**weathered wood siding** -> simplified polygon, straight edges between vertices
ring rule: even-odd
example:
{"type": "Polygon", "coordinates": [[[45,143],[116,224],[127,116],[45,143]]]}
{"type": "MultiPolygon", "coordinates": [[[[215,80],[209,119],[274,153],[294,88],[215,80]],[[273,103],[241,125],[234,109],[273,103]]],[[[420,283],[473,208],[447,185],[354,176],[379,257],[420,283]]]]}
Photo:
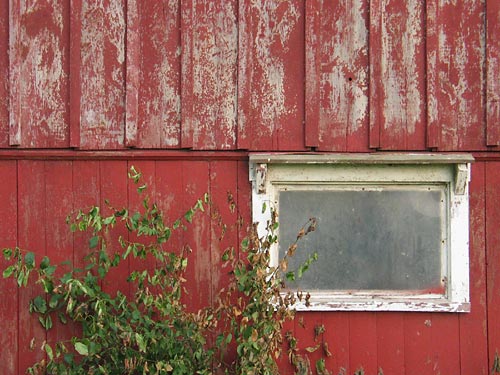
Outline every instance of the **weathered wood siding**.
{"type": "Polygon", "coordinates": [[[499,6],[497,0],[419,1],[371,0],[303,0],[275,1],[235,0],[220,2],[167,0],[151,2],[112,0],[93,2],[79,0],[37,1],[4,0],[0,6],[0,147],[40,148],[115,149],[134,148],[216,150],[236,149],[305,151],[312,148],[322,151],[414,150],[481,151],[493,149],[499,142],[499,6]]]}
{"type": "MultiPolygon", "coordinates": [[[[233,192],[240,214],[249,222],[250,188],[246,155],[251,151],[340,152],[434,151],[441,152],[472,152],[477,159],[472,168],[471,195],[470,267],[472,312],[465,314],[420,313],[302,312],[298,322],[288,325],[303,343],[313,343],[313,326],[324,323],[332,357],[326,361],[335,374],[407,374],[489,374],[500,346],[500,152],[500,0],[230,0],[224,1],[180,0],[143,1],[139,0],[0,0],[0,174],[3,178],[0,187],[0,247],[18,245],[59,260],[70,258],[79,263],[88,242],[81,234],[69,235],[63,217],[73,209],[101,203],[109,197],[118,205],[139,206],[125,173],[131,163],[144,171],[154,197],[172,218],[179,216],[196,197],[208,191],[220,206],[225,206],[227,191],[233,192]]],[[[47,335],[25,309],[37,287],[18,291],[10,280],[0,280],[0,374],[21,374],[36,358],[28,347],[33,336],[38,344],[67,337],[72,328],[58,326],[47,335]]],[[[223,245],[216,239],[214,223],[203,219],[176,241],[190,241],[195,250],[191,258],[188,287],[198,292],[190,294],[189,303],[194,307],[213,301],[215,291],[227,282],[227,275],[218,268],[223,245]]],[[[134,265],[133,261],[119,269],[111,289],[128,287],[120,277],[134,265]]],[[[234,231],[223,240],[239,243],[241,233],[234,231]]],[[[236,215],[224,213],[229,222],[236,215]]]]}

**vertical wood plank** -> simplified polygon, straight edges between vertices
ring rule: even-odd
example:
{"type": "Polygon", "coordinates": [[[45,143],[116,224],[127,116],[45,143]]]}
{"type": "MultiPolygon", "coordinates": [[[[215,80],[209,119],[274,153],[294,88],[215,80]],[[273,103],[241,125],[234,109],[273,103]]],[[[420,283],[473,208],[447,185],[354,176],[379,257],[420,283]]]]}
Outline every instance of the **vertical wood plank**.
{"type": "Polygon", "coordinates": [[[20,87],[19,83],[21,72],[21,60],[19,42],[20,44],[20,17],[21,19],[20,0],[9,0],[9,7],[9,79],[9,146],[19,146],[21,143],[21,135],[20,118],[21,110],[20,87]]]}
{"type": "Polygon", "coordinates": [[[139,29],[140,25],[139,18],[141,2],[134,0],[127,0],[126,7],[126,97],[125,110],[126,114],[125,127],[125,146],[129,147],[133,147],[137,146],[138,103],[139,99],[138,94],[140,82],[140,36],[139,29]]]}
{"type": "MultiPolygon", "coordinates": [[[[45,188],[46,196],[46,207],[44,215],[45,225],[47,225],[46,236],[46,253],[52,263],[57,265],[65,261],[73,261],[73,237],[69,227],[66,223],[66,217],[73,209],[73,183],[72,179],[73,171],[72,161],[47,161],[45,164],[46,184],[45,188]]],[[[47,332],[47,342],[54,347],[55,343],[61,341],[70,340],[73,334],[72,325],[62,325],[56,317],[57,316],[53,316],[53,328],[47,332]]],[[[59,277],[71,269],[66,266],[58,269],[57,273],[59,277]]]]}
{"type": "Polygon", "coordinates": [[[486,271],[487,281],[487,324],[488,338],[489,360],[489,369],[491,369],[497,352],[500,353],[500,277],[498,255],[500,252],[500,232],[498,229],[498,223],[500,219],[500,162],[487,162],[485,172],[485,186],[486,234],[486,262],[487,266],[486,271]]]}
{"type": "MultiPolygon", "coordinates": [[[[18,310],[18,292],[17,285],[14,279],[1,279],[0,284],[0,330],[2,333],[0,336],[1,358],[0,365],[0,373],[5,374],[18,374],[18,352],[19,348],[18,343],[18,327],[19,323],[18,310]]],[[[0,164],[0,173],[4,181],[0,186],[0,217],[2,217],[2,224],[0,228],[1,247],[15,247],[17,243],[17,166],[16,161],[2,161],[0,164]]],[[[11,263],[5,261],[2,255],[0,258],[0,268],[2,271],[11,263]]]]}
{"type": "Polygon", "coordinates": [[[500,143],[500,2],[495,0],[487,0],[486,5],[486,25],[487,29],[486,40],[486,62],[487,72],[486,105],[487,117],[486,121],[487,127],[487,146],[498,146],[500,143]]]}
{"type": "Polygon", "coordinates": [[[485,0],[466,0],[452,1],[427,0],[427,113],[428,131],[427,146],[444,151],[448,150],[452,151],[481,150],[485,148],[484,103],[484,75],[483,71],[484,51],[484,10],[485,0]]]}
{"type": "Polygon", "coordinates": [[[2,0],[0,3],[0,147],[9,147],[9,0],[2,0]]]}
{"type": "MultiPolygon", "coordinates": [[[[312,312],[297,312],[294,321],[294,330],[295,336],[298,342],[298,347],[302,349],[307,348],[313,348],[322,343],[323,339],[322,335],[316,336],[315,332],[316,328],[323,326],[323,313],[316,311],[312,312]]],[[[322,358],[322,348],[320,348],[311,353],[304,350],[299,351],[299,353],[308,363],[311,369],[315,369],[316,364],[319,359],[322,358]]]]}
{"type": "Polygon", "coordinates": [[[349,313],[345,312],[331,312],[323,314],[323,320],[326,330],[324,337],[325,340],[328,344],[328,348],[332,355],[331,357],[325,359],[327,369],[331,370],[335,374],[349,374],[354,370],[350,368],[350,346],[349,313]]]}
{"type": "Polygon", "coordinates": [[[68,106],[69,42],[69,21],[67,15],[69,11],[69,2],[64,0],[52,1],[43,1],[31,3],[15,0],[11,0],[10,5],[10,75],[10,145],[19,145],[30,148],[42,148],[65,147],[69,146],[69,110],[68,106]]]}
{"type": "Polygon", "coordinates": [[[237,26],[237,1],[212,2],[200,1],[181,2],[182,26],[182,137],[181,143],[183,148],[190,147],[197,149],[231,149],[235,147],[236,138],[237,76],[238,31],[237,26]]]}
{"type": "Polygon", "coordinates": [[[369,83],[368,64],[368,1],[364,0],[330,1],[316,0],[307,3],[306,25],[306,141],[308,146],[317,145],[321,151],[368,151],[368,127],[369,123],[368,106],[369,83]]]}
{"type": "MultiPolygon", "coordinates": [[[[185,234],[185,244],[189,245],[192,251],[189,257],[189,261],[186,276],[187,281],[186,286],[189,291],[187,296],[188,306],[195,311],[210,304],[212,297],[211,291],[213,270],[212,263],[212,257],[210,245],[211,240],[210,235],[210,218],[204,213],[198,212],[195,216],[191,225],[189,225],[185,234]]],[[[196,203],[196,200],[202,198],[205,193],[209,192],[209,178],[210,174],[209,163],[204,161],[182,161],[184,189],[182,197],[180,201],[184,204],[180,208],[185,212],[196,203]]]]}
{"type": "Polygon", "coordinates": [[[350,344],[349,348],[350,352],[350,372],[354,373],[357,371],[363,370],[365,374],[376,374],[378,370],[377,367],[377,334],[376,313],[370,312],[352,312],[349,316],[349,340],[350,344]]]}
{"type": "Polygon", "coordinates": [[[80,48],[82,36],[81,18],[82,4],[82,0],[70,0],[70,8],[71,10],[69,15],[70,21],[70,39],[69,44],[70,52],[70,66],[69,70],[70,76],[70,88],[69,97],[70,107],[69,128],[70,142],[69,146],[75,148],[79,148],[81,144],[81,70],[81,48],[80,48]]]}
{"type": "MultiPolygon", "coordinates": [[[[157,162],[156,171],[156,195],[159,206],[165,213],[166,222],[171,224],[176,220],[183,217],[187,210],[195,204],[196,200],[202,197],[204,193],[209,192],[209,166],[207,162],[199,161],[163,161],[157,162]]],[[[185,285],[189,293],[183,296],[183,300],[191,310],[195,311],[201,307],[207,305],[211,300],[211,275],[213,271],[211,267],[210,238],[210,219],[206,214],[198,213],[193,217],[193,224],[187,226],[186,232],[180,229],[173,232],[171,238],[167,244],[169,251],[180,251],[183,246],[188,245],[194,251],[188,257],[188,266],[185,276],[187,280],[185,285]]]]}
{"type": "MultiPolygon", "coordinates": [[[[18,246],[27,251],[32,251],[36,254],[36,258],[39,262],[46,253],[46,228],[44,215],[46,211],[45,172],[45,161],[18,161],[18,246]]],[[[19,289],[19,350],[18,354],[19,366],[19,374],[25,374],[28,367],[46,357],[40,348],[42,344],[46,339],[46,333],[36,318],[29,313],[29,302],[42,291],[41,287],[32,283],[25,288],[19,289]],[[29,349],[33,338],[34,350],[29,349]]]]}
{"type": "Polygon", "coordinates": [[[460,355],[461,375],[472,374],[487,375],[489,371],[488,362],[487,309],[487,298],[486,287],[487,283],[485,240],[485,163],[474,162],[472,166],[470,189],[470,283],[471,312],[467,314],[460,314],[460,355]]]}
{"type": "Polygon", "coordinates": [[[212,279],[212,298],[211,303],[213,304],[218,292],[222,289],[228,286],[231,278],[229,268],[223,268],[222,255],[227,248],[237,246],[238,242],[238,236],[237,217],[238,213],[236,205],[237,199],[237,180],[238,167],[237,162],[231,161],[214,161],[210,163],[210,196],[213,203],[211,210],[211,231],[210,236],[211,242],[210,251],[211,249],[212,279]],[[227,227],[223,232],[223,226],[227,227]],[[216,215],[220,215],[219,219],[216,215]]]}
{"type": "Polygon", "coordinates": [[[78,44],[80,49],[80,91],[73,95],[80,95],[80,147],[86,149],[115,149],[123,147],[125,132],[125,27],[126,20],[125,8],[125,0],[106,0],[102,2],[81,1],[81,9],[76,10],[80,15],[80,39],[78,44]]]}
{"type": "Polygon", "coordinates": [[[180,146],[180,78],[181,70],[180,65],[181,57],[180,28],[180,0],[145,1],[129,0],[127,31],[127,135],[130,139],[128,146],[133,146],[141,148],[176,148],[180,146]]]}
{"type": "Polygon", "coordinates": [[[318,99],[321,93],[320,78],[321,74],[320,57],[317,52],[321,47],[321,27],[320,22],[322,9],[318,9],[323,3],[319,1],[307,1],[305,11],[305,50],[306,48],[305,69],[306,80],[305,87],[305,101],[306,105],[305,112],[305,147],[317,148],[319,144],[320,101],[318,99]]]}
{"type": "Polygon", "coordinates": [[[383,312],[378,314],[377,315],[377,345],[378,349],[377,362],[378,372],[384,374],[405,374],[405,366],[404,357],[405,359],[404,342],[405,338],[404,331],[404,313],[383,312]]]}
{"type": "MultiPolygon", "coordinates": [[[[128,205],[129,211],[132,215],[136,212],[144,213],[143,200],[147,199],[149,204],[151,205],[156,202],[156,186],[155,182],[156,176],[156,163],[153,161],[146,160],[148,161],[128,161],[128,171],[132,166],[142,174],[142,178],[138,185],[129,180],[128,187],[128,205]],[[146,185],[146,189],[142,191],[142,194],[137,192],[138,187],[146,185]]],[[[129,262],[130,270],[138,271],[147,270],[153,274],[154,270],[156,267],[156,260],[152,257],[147,257],[146,259],[134,258],[133,255],[129,255],[129,262]]],[[[136,234],[128,232],[128,239],[129,241],[147,244],[151,242],[146,236],[137,236],[136,234]]],[[[131,283],[131,296],[133,296],[136,291],[135,286],[131,283]]]]}
{"type": "MultiPolygon", "coordinates": [[[[87,211],[93,206],[100,205],[101,200],[100,189],[101,184],[100,169],[100,162],[87,160],[83,161],[73,161],[73,172],[72,176],[73,186],[73,202],[74,210],[80,210],[87,211]]],[[[76,231],[73,236],[73,263],[76,267],[84,269],[84,258],[92,251],[89,247],[89,241],[92,235],[92,233],[76,231]]]]}
{"type": "Polygon", "coordinates": [[[402,150],[425,150],[425,122],[426,118],[425,105],[425,45],[424,22],[425,6],[423,2],[391,0],[370,1],[370,147],[383,149],[402,150]]]}
{"type": "Polygon", "coordinates": [[[249,180],[249,166],[248,161],[238,161],[237,180],[237,198],[238,218],[241,222],[241,227],[239,233],[239,239],[238,244],[240,244],[242,239],[247,235],[247,229],[252,223],[252,218],[251,214],[252,210],[251,203],[251,183],[249,180]]]}
{"type": "MultiPolygon", "coordinates": [[[[76,160],[72,162],[73,167],[72,180],[73,208],[77,213],[79,209],[86,212],[93,206],[98,206],[100,203],[100,174],[99,161],[85,160],[81,161],[76,160]]],[[[83,232],[77,231],[73,233],[72,243],[73,241],[73,253],[72,260],[74,267],[84,269],[86,265],[84,258],[92,252],[89,246],[89,241],[92,236],[92,232],[83,232]]],[[[70,321],[68,324],[68,329],[71,330],[72,334],[81,336],[82,328],[77,324],[70,321]]]]}
{"type": "Polygon", "coordinates": [[[304,116],[304,7],[302,1],[294,0],[281,1],[261,0],[257,1],[241,0],[239,4],[239,52],[238,87],[238,148],[254,150],[303,150],[305,141],[303,124],[304,116]]]}
{"type": "Polygon", "coordinates": [[[432,334],[431,330],[432,324],[432,314],[426,313],[405,313],[404,318],[404,349],[405,375],[410,375],[433,374],[431,362],[432,358],[432,334]]]}
{"type": "MultiPolygon", "coordinates": [[[[109,215],[112,213],[110,209],[106,208],[106,199],[115,209],[120,209],[128,206],[127,167],[127,162],[123,161],[101,161],[99,166],[101,179],[100,180],[101,199],[99,203],[101,207],[102,215],[109,215]]],[[[130,271],[129,264],[129,259],[120,261],[122,262],[110,271],[103,285],[103,290],[113,295],[119,291],[126,295],[129,295],[129,283],[126,281],[130,271]]],[[[108,256],[111,257],[117,252],[121,251],[120,245],[118,241],[119,237],[128,238],[128,231],[123,225],[117,225],[110,233],[107,251],[108,256]]]]}
{"type": "Polygon", "coordinates": [[[433,313],[431,320],[431,344],[430,348],[432,352],[430,359],[430,365],[435,373],[450,374],[460,374],[461,370],[460,355],[460,340],[465,339],[460,335],[459,328],[459,319],[458,314],[449,314],[433,313]]]}

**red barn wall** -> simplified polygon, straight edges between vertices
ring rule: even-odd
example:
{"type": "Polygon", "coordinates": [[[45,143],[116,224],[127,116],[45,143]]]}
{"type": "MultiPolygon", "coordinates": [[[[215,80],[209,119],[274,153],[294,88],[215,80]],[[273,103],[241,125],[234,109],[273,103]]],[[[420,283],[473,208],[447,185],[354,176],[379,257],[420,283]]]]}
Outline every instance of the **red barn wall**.
{"type": "MultiPolygon", "coordinates": [[[[223,206],[228,190],[237,197],[240,214],[250,221],[250,190],[247,157],[251,151],[332,152],[471,152],[477,158],[472,168],[470,230],[471,313],[300,313],[305,324],[292,327],[304,344],[311,339],[310,328],[323,322],[333,357],[326,359],[334,374],[353,374],[362,368],[365,374],[489,374],[500,345],[500,261],[500,152],[500,2],[496,0],[415,1],[405,0],[292,0],[162,1],[110,0],[99,2],[76,0],[32,1],[0,0],[0,174],[3,178],[0,187],[1,247],[18,245],[59,260],[78,259],[85,239],[67,234],[64,218],[70,210],[113,198],[116,204],[137,205],[125,175],[131,163],[140,168],[150,181],[152,193],[172,218],[181,213],[193,199],[207,191],[223,206]]],[[[33,289],[18,291],[9,279],[0,281],[0,374],[20,374],[35,359],[29,349],[31,337],[53,341],[70,333],[60,326],[46,335],[25,310],[33,289]]],[[[201,220],[185,239],[194,242],[189,284],[202,292],[190,296],[193,307],[210,300],[224,280],[223,271],[213,269],[220,259],[221,245],[214,240],[213,223],[201,220]]],[[[236,241],[240,233],[231,234],[236,241]]]]}

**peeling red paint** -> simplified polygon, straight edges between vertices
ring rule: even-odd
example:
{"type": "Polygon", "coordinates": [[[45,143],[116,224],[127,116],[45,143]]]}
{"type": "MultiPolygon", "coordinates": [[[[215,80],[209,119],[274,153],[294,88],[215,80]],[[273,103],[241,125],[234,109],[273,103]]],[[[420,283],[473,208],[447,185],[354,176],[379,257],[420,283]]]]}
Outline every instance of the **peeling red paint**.
{"type": "Polygon", "coordinates": [[[307,137],[312,137],[314,133],[308,134],[313,128],[317,130],[316,140],[309,143],[325,151],[368,151],[368,115],[369,94],[368,87],[369,81],[368,70],[368,2],[364,0],[350,0],[345,2],[313,1],[308,6],[307,20],[306,71],[307,77],[306,94],[306,121],[307,137]]]}
{"type": "Polygon", "coordinates": [[[425,10],[423,2],[405,2],[386,0],[370,1],[370,131],[370,147],[383,149],[404,150],[412,150],[425,149],[425,53],[424,16],[425,10]]]}
{"type": "Polygon", "coordinates": [[[485,0],[471,0],[451,1],[427,0],[427,105],[428,147],[437,148],[441,150],[481,150],[485,148],[484,97],[484,51],[485,35],[484,10],[485,0]]]}
{"type": "MultiPolygon", "coordinates": [[[[458,314],[341,312],[299,313],[305,325],[322,322],[334,357],[325,359],[335,373],[351,374],[363,367],[366,373],[431,374],[488,374],[500,344],[498,249],[500,106],[500,2],[496,0],[432,0],[420,1],[380,0],[232,0],[219,2],[168,0],[149,1],[131,0],[44,0],[38,1],[0,0],[0,148],[0,170],[6,181],[0,188],[0,210],[4,219],[0,232],[7,245],[17,244],[60,259],[67,255],[79,258],[87,241],[81,236],[66,238],[61,222],[49,229],[44,220],[83,205],[98,203],[111,194],[125,203],[133,189],[126,186],[123,173],[130,164],[138,163],[155,175],[149,181],[160,204],[172,219],[179,217],[194,197],[209,190],[220,205],[225,204],[227,190],[234,190],[242,216],[250,219],[247,153],[259,150],[304,152],[310,149],[323,152],[444,151],[473,151],[478,158],[473,167],[471,186],[470,237],[471,312],[458,314]]],[[[8,302],[0,307],[0,326],[9,345],[2,352],[7,359],[0,362],[0,373],[21,374],[34,358],[27,348],[33,334],[40,343],[70,334],[63,329],[47,336],[17,305],[26,305],[35,289],[12,294],[12,285],[2,281],[0,293],[8,302]]],[[[188,239],[196,250],[190,261],[189,287],[201,293],[187,297],[194,307],[213,299],[216,288],[227,283],[227,276],[213,266],[220,261],[221,248],[214,225],[203,221],[190,232],[178,236],[176,245],[188,239]]],[[[292,327],[304,342],[314,342],[305,328],[292,327]]],[[[238,243],[243,234],[240,230],[230,238],[238,243]]]]}

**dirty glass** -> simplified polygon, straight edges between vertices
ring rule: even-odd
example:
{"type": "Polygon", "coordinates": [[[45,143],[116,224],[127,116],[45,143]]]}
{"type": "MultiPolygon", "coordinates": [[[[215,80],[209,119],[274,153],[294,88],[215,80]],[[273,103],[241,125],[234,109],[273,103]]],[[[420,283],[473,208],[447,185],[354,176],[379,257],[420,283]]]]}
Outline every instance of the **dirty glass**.
{"type": "Polygon", "coordinates": [[[317,230],[300,242],[296,255],[290,262],[289,270],[296,269],[312,251],[317,251],[319,258],[296,284],[292,283],[286,286],[312,291],[317,290],[390,290],[400,291],[427,290],[440,287],[443,276],[443,264],[446,260],[446,237],[444,233],[446,226],[446,189],[442,187],[374,187],[366,186],[353,189],[301,190],[279,191],[280,257],[296,238],[297,232],[310,216],[317,219],[317,230]]]}

